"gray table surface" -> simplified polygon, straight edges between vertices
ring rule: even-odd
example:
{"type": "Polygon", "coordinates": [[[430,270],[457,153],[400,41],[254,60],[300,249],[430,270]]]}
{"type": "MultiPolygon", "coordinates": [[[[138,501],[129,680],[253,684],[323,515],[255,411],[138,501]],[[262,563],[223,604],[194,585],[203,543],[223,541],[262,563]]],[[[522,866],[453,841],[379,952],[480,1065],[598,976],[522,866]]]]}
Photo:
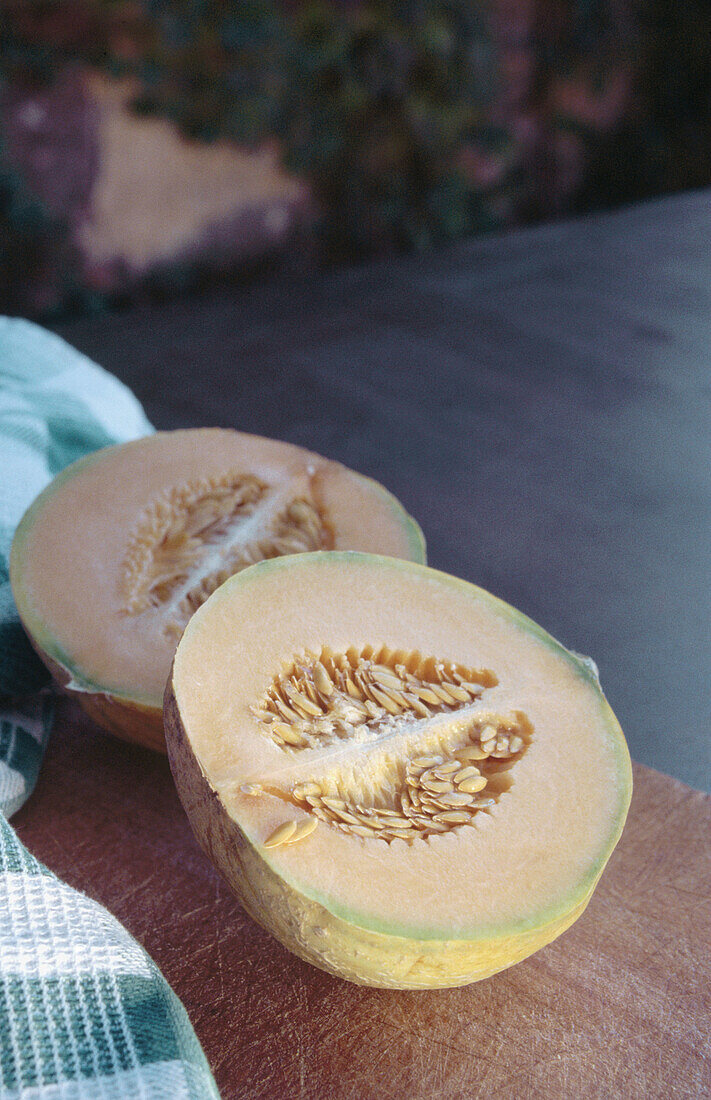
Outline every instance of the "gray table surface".
{"type": "Polygon", "coordinates": [[[430,564],[478,583],[525,611],[571,648],[593,656],[636,759],[711,791],[710,619],[711,423],[711,193],[688,194],[608,214],[490,237],[425,257],[392,260],[314,278],[283,278],[157,307],[148,306],[64,326],[60,333],[133,387],[157,427],[224,425],[289,440],[333,457],[384,482],[421,522],[428,541],[430,564]]]}

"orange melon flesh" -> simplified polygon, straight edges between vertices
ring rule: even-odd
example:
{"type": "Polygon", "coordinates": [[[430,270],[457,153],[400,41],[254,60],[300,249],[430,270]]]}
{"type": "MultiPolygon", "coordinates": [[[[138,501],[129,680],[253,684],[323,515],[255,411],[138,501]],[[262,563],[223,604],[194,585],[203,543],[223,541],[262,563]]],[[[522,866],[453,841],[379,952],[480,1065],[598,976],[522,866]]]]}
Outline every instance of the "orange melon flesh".
{"type": "Polygon", "coordinates": [[[506,967],[551,940],[581,913],[620,835],[631,796],[631,767],[625,740],[589,663],[567,651],[533,622],[483,590],[420,565],[364,554],[324,553],[263,562],[227,581],[192,618],[178,648],[166,696],[166,735],[176,783],[199,840],[253,915],[299,955],[341,976],[367,984],[415,988],[466,983],[506,967]],[[294,663],[325,653],[370,652],[382,663],[392,651],[435,657],[453,667],[491,671],[495,682],[472,701],[419,721],[394,721],[383,731],[300,748],[277,744],[258,714],[275,681],[294,663]],[[525,749],[507,766],[508,788],[467,823],[424,838],[387,840],[353,835],[323,820],[305,840],[272,848],[264,845],[284,821],[308,821],[311,808],[287,801],[295,786],[315,779],[341,798],[354,782],[389,797],[405,762],[465,744],[470,727],[496,716],[518,716],[529,732],[525,749]]]}
{"type": "Polygon", "coordinates": [[[205,429],[163,433],[94,453],[64,470],[30,507],[16,533],[11,555],[11,580],[18,609],[31,639],[58,679],[76,692],[86,709],[118,735],[163,748],[161,707],[165,683],[180,632],[199,595],[201,575],[212,576],[211,585],[246,562],[228,559],[228,552],[254,560],[295,547],[369,550],[424,560],[424,544],[418,527],[383,487],[335,463],[295,446],[227,430],[205,429]],[[233,480],[240,487],[244,481],[254,497],[246,510],[209,529],[206,539],[200,531],[212,518],[211,508],[229,505],[233,480]],[[319,534],[299,529],[296,538],[275,540],[276,523],[293,535],[292,519],[283,517],[295,501],[306,501],[319,517],[319,534]],[[146,594],[152,571],[168,575],[173,568],[183,579],[168,576],[163,589],[146,594]],[[178,536],[170,528],[170,512],[179,502],[178,536]],[[181,522],[192,542],[179,539],[181,522]]]}

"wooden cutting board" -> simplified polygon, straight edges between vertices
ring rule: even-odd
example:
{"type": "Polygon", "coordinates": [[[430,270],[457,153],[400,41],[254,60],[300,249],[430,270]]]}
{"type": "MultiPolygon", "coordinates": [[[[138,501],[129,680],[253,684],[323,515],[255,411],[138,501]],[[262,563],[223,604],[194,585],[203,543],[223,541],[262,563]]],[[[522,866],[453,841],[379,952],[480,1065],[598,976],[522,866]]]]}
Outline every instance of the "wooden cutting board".
{"type": "Polygon", "coordinates": [[[584,916],[556,942],[508,972],[467,988],[433,992],[404,992],[362,989],[319,972],[289,954],[244,914],[195,843],[177,798],[166,759],[103,736],[74,705],[63,700],[37,791],[13,821],[25,845],[59,876],[103,903],[144,944],[184,1003],[208,1057],[223,1098],[292,1100],[450,1100],[454,1098],[711,1097],[711,797],[639,765],[635,769],[635,792],[625,833],[584,916]]]}

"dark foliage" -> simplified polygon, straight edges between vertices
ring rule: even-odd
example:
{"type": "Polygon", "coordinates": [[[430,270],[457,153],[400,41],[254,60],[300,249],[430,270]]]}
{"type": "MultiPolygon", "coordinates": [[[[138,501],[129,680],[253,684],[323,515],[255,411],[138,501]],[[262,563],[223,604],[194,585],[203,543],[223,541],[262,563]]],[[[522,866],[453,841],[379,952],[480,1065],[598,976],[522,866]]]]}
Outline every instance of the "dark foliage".
{"type": "Polygon", "coordinates": [[[370,2],[347,8],[325,3],[307,3],[293,18],[287,39],[279,127],[288,167],[307,176],[326,216],[324,227],[329,252],[349,254],[379,245],[420,248],[482,228],[490,222],[486,198],[461,169],[461,151],[468,142],[492,140],[489,111],[495,90],[496,65],[491,39],[479,7],[468,3],[370,2]]]}
{"type": "Polygon", "coordinates": [[[273,134],[281,139],[286,166],[308,177],[321,211],[322,238],[329,255],[351,255],[381,247],[408,246],[421,247],[480,228],[487,218],[482,197],[460,169],[459,156],[463,143],[476,138],[491,140],[485,122],[493,93],[496,68],[492,42],[479,6],[460,0],[422,2],[367,0],[357,4],[312,2],[286,6],[257,0],[235,6],[211,0],[201,3],[155,0],[148,7],[155,31],[140,70],[144,91],[137,103],[139,109],[168,115],[190,136],[209,139],[221,134],[246,142],[273,134]]]}
{"type": "MultiPolygon", "coordinates": [[[[318,207],[321,254],[329,258],[358,255],[386,248],[423,247],[494,226],[499,218],[537,218],[560,214],[573,205],[586,210],[711,181],[711,4],[697,0],[537,0],[527,48],[533,63],[522,111],[534,135],[524,149],[519,129],[496,109],[504,89],[496,43],[488,19],[498,0],[208,0],[4,0],[0,29],[0,104],[3,84],[40,87],[68,66],[82,64],[133,75],[138,81],[137,110],[170,118],[190,139],[210,141],[220,136],[245,143],[278,137],[286,166],[307,178],[318,207]]],[[[71,227],[44,204],[12,164],[0,126],[0,307],[23,308],[18,272],[26,285],[50,283],[56,301],[76,300],[81,276],[71,245],[71,227]]]]}

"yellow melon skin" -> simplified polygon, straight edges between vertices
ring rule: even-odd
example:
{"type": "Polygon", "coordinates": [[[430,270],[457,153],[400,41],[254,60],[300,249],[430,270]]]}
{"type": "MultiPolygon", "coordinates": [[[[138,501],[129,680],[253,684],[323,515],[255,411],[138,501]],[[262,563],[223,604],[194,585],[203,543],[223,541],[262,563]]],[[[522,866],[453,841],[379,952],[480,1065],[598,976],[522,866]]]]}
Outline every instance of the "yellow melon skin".
{"type": "Polygon", "coordinates": [[[186,736],[174,694],[171,675],[166,688],[164,718],[170,764],[177,790],[198,842],[213,865],[220,871],[250,916],[292,952],[309,963],[337,977],[365,986],[409,990],[420,990],[461,986],[485,979],[525,959],[563,933],[584,911],[599,879],[598,873],[585,896],[549,923],[512,934],[478,940],[425,940],[379,933],[341,919],[314,900],[306,897],[275,874],[228,813],[201,769],[186,736]]]}
{"type": "Polygon", "coordinates": [[[166,752],[162,714],[154,708],[144,707],[139,704],[124,702],[110,695],[101,693],[76,693],[75,696],[80,705],[96,724],[119,739],[162,753],[166,752]]]}
{"type": "Polygon", "coordinates": [[[123,699],[109,693],[79,689],[73,686],[72,672],[43,650],[35,637],[28,635],[33,648],[50,672],[55,683],[75,699],[85,712],[103,729],[120,739],[162,753],[166,753],[162,709],[123,699]]]}

